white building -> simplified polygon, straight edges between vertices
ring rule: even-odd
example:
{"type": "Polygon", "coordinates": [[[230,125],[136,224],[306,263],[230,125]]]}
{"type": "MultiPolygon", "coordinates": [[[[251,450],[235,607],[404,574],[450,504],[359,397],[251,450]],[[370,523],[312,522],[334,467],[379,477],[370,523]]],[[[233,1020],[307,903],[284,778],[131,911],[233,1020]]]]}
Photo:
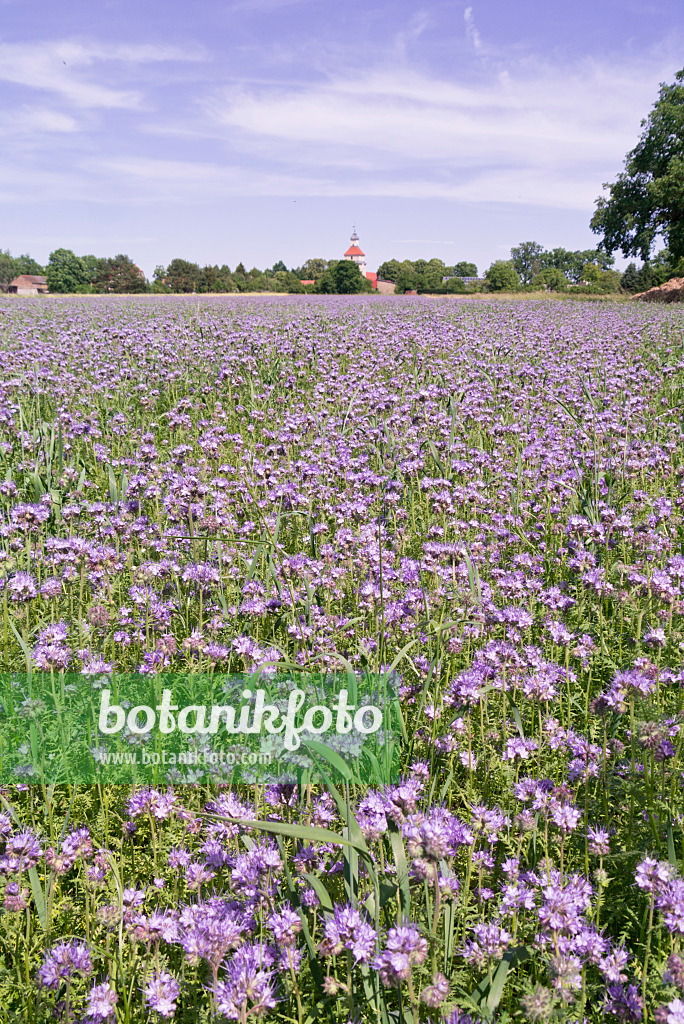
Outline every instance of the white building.
{"type": "Polygon", "coordinates": [[[365,255],[358,245],[359,238],[354,227],[352,235],[350,239],[351,244],[344,254],[343,258],[355,262],[358,266],[362,274],[366,277],[366,268],[365,255]]]}

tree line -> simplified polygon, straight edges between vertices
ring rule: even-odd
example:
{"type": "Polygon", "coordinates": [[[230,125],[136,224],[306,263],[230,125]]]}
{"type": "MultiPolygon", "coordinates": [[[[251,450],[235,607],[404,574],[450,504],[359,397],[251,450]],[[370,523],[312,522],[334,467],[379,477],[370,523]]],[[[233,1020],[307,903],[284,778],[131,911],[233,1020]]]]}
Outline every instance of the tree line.
{"type": "Polygon", "coordinates": [[[288,270],[282,260],[265,270],[254,268],[247,270],[241,261],[233,270],[227,265],[201,265],[177,257],[166,266],[156,266],[151,282],[129,256],[122,254],[104,258],[91,255],[77,255],[72,250],[61,248],[50,253],[47,265],[43,267],[27,255],[12,257],[8,250],[0,250],[0,290],[6,291],[11,281],[21,274],[45,275],[49,292],[69,294],[104,293],[122,294],[141,293],[191,293],[260,292],[293,293],[316,292],[329,294],[342,293],[359,293],[373,290],[370,282],[363,276],[355,263],[347,260],[328,261],[323,259],[311,259],[301,267],[288,270]],[[303,280],[313,282],[303,286],[303,280]]]}
{"type": "Polygon", "coordinates": [[[632,263],[623,274],[613,269],[614,258],[599,248],[575,251],[558,248],[547,250],[538,242],[521,242],[510,250],[510,259],[494,261],[479,279],[476,264],[464,261],[448,267],[439,258],[401,261],[394,259],[379,265],[378,278],[393,282],[397,293],[412,291],[425,294],[440,294],[497,291],[541,290],[562,291],[572,288],[585,293],[596,293],[645,290],[667,273],[666,261],[659,257],[652,264],[646,263],[638,270],[632,263]]]}
{"type": "MultiPolygon", "coordinates": [[[[288,270],[282,260],[265,270],[248,269],[240,262],[233,271],[229,266],[203,266],[177,257],[166,266],[156,266],[151,283],[127,255],[103,258],[90,255],[78,256],[66,248],[53,251],[45,268],[27,254],[12,258],[8,250],[0,250],[0,290],[6,290],[12,279],[21,274],[44,274],[51,293],[194,293],[192,294],[259,292],[290,293],[351,294],[372,291],[372,287],[353,261],[310,258],[302,266],[288,270]]],[[[464,261],[448,266],[439,258],[383,262],[378,269],[378,279],[394,283],[396,293],[447,294],[486,291],[563,291],[571,288],[590,294],[625,291],[636,294],[671,278],[679,266],[668,249],[661,250],[652,261],[647,260],[639,267],[631,262],[622,274],[613,269],[614,258],[601,248],[572,251],[561,248],[547,250],[538,242],[523,242],[510,250],[510,260],[495,260],[479,279],[476,263],[464,261]]]]}

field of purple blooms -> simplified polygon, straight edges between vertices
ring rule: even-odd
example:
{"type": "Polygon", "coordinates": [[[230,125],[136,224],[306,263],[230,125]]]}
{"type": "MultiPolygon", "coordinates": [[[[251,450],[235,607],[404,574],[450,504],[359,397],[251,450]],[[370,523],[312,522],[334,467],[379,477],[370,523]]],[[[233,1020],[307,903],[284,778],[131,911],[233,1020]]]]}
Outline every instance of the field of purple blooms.
{"type": "Polygon", "coordinates": [[[352,298],[4,300],[0,306],[0,575],[2,673],[80,673],[98,680],[112,672],[246,671],[285,663],[313,671],[389,672],[402,694],[402,782],[391,786],[206,785],[176,770],[160,788],[36,786],[28,776],[0,790],[0,1020],[9,1024],[264,1021],[468,1024],[483,1021],[684,1021],[684,668],[684,318],[674,307],[352,298]]]}

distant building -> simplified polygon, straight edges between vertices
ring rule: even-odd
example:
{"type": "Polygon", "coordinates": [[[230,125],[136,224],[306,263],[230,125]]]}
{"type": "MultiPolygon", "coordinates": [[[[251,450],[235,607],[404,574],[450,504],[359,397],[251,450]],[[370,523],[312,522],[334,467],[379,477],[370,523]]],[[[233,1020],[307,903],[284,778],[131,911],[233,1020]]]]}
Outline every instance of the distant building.
{"type": "Polygon", "coordinates": [[[8,287],[8,292],[12,294],[23,295],[29,295],[48,294],[46,276],[24,274],[17,277],[11,281],[8,287]]]}
{"type": "MultiPolygon", "coordinates": [[[[463,281],[466,286],[470,284],[475,284],[484,283],[485,278],[471,277],[457,277],[456,279],[463,281]]],[[[454,276],[446,276],[442,279],[444,285],[450,280],[454,279],[454,276]]]]}
{"type": "Polygon", "coordinates": [[[365,255],[358,245],[359,239],[354,226],[352,235],[350,238],[350,245],[342,257],[346,260],[355,262],[361,272],[371,283],[374,290],[377,290],[377,274],[372,272],[367,272],[366,269],[365,255]]]}

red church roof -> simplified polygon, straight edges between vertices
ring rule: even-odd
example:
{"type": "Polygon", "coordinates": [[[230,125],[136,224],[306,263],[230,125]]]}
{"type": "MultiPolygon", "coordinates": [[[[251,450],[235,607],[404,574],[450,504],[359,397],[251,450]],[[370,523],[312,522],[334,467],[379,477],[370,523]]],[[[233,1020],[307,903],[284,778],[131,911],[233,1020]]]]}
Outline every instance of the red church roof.
{"type": "Polygon", "coordinates": [[[344,254],[345,257],[350,256],[363,256],[365,255],[361,249],[355,245],[351,245],[344,254]]]}

